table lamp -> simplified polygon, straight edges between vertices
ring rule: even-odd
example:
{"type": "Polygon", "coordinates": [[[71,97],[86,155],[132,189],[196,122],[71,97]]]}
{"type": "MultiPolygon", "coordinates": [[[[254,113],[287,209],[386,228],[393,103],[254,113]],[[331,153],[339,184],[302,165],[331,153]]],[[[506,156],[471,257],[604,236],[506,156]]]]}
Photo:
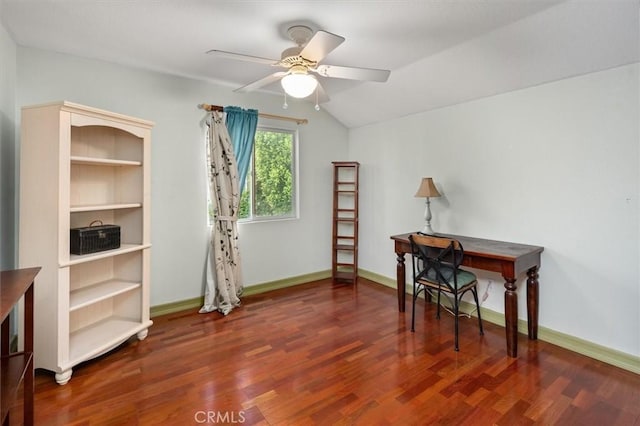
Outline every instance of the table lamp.
{"type": "Polygon", "coordinates": [[[441,195],[435,186],[431,177],[423,177],[420,185],[414,197],[426,197],[425,220],[425,225],[421,232],[430,235],[434,235],[435,233],[431,227],[430,223],[432,216],[430,209],[430,197],[440,197],[441,195]]]}

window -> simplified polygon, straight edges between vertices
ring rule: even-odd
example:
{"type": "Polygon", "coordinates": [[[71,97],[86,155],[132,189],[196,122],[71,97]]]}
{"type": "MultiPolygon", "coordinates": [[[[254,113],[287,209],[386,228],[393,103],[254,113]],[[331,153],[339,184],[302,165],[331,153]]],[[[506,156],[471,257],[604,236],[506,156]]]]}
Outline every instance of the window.
{"type": "Polygon", "coordinates": [[[239,217],[242,221],[254,221],[297,217],[297,175],[296,170],[297,132],[293,130],[259,127],[257,128],[251,163],[240,202],[239,217]]]}

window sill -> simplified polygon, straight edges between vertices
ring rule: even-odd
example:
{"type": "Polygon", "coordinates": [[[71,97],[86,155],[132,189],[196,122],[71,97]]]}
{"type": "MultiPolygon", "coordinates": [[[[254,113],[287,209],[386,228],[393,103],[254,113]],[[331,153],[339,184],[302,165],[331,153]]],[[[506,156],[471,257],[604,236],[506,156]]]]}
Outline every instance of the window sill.
{"type": "Polygon", "coordinates": [[[298,220],[300,218],[296,216],[291,217],[266,218],[259,219],[245,220],[240,219],[237,223],[240,225],[245,225],[261,223],[267,223],[282,222],[298,220]]]}

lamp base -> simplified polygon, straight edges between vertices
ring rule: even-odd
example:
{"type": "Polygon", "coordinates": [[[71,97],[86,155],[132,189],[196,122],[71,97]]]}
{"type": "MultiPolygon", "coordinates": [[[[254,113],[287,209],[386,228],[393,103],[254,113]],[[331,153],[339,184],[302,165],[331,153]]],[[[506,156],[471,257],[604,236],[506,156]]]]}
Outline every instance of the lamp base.
{"type": "Polygon", "coordinates": [[[420,232],[424,234],[431,235],[435,235],[435,233],[431,227],[432,226],[428,223],[427,223],[420,232]]]}

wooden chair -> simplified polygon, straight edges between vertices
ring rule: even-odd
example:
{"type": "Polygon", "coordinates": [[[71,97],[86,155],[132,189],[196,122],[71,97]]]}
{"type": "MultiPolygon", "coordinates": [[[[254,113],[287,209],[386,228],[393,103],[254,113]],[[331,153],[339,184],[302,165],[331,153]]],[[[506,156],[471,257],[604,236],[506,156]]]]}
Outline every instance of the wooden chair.
{"type": "Polygon", "coordinates": [[[442,291],[452,296],[452,305],[455,327],[455,350],[459,351],[458,335],[459,304],[464,294],[471,290],[476,304],[480,335],[484,335],[477,292],[477,277],[472,273],[460,268],[464,255],[463,248],[459,241],[451,238],[428,235],[417,233],[409,236],[412,252],[413,280],[413,297],[411,331],[415,332],[415,312],[416,300],[422,291],[425,295],[426,300],[431,288],[437,292],[437,312],[436,317],[440,319],[441,295],[442,291]]]}

